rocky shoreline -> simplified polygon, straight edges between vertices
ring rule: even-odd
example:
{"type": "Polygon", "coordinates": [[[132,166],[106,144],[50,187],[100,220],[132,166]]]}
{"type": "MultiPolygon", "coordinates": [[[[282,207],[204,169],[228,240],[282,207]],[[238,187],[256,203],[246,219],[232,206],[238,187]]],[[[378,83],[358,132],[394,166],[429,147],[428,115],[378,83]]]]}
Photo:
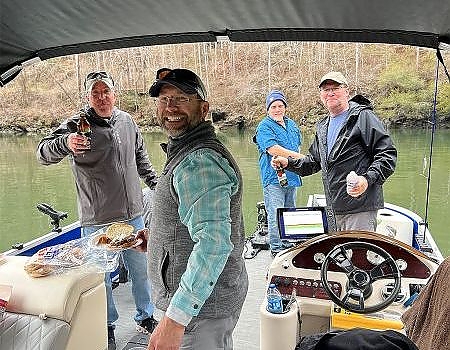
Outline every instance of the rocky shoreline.
{"type": "MultiPolygon", "coordinates": [[[[40,126],[30,123],[25,125],[11,124],[0,124],[0,134],[13,135],[21,136],[19,135],[48,134],[53,129],[59,125],[53,122],[52,125],[38,125],[40,126]]],[[[229,129],[234,129],[243,130],[249,128],[254,128],[258,122],[251,119],[247,119],[242,116],[236,117],[228,117],[224,119],[213,121],[215,126],[220,130],[225,131],[229,129]]],[[[404,117],[400,117],[396,119],[384,120],[385,125],[389,128],[397,129],[402,128],[421,128],[423,129],[431,127],[431,121],[427,119],[420,119],[404,117]]],[[[158,125],[145,123],[139,123],[138,119],[138,124],[142,132],[152,132],[160,130],[158,125]]],[[[314,130],[316,122],[315,120],[300,120],[302,121],[297,121],[302,129],[307,130],[314,130]]],[[[437,128],[447,129],[450,128],[450,116],[437,120],[437,128]]]]}

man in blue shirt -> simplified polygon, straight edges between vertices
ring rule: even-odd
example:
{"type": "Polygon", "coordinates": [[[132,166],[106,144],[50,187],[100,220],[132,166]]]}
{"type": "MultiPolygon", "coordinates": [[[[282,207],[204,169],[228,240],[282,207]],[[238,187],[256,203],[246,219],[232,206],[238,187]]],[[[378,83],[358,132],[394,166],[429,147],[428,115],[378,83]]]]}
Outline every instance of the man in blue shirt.
{"type": "Polygon", "coordinates": [[[265,206],[267,213],[269,241],[272,254],[275,256],[278,252],[291,246],[289,242],[281,240],[279,235],[276,216],[277,208],[284,207],[296,207],[296,201],[297,187],[302,185],[301,178],[295,173],[288,171],[286,174],[288,185],[280,184],[277,173],[271,166],[271,158],[279,156],[297,158],[303,156],[298,152],[302,142],[302,136],[300,131],[295,122],[286,115],[287,101],[285,96],[280,90],[272,90],[268,95],[266,99],[266,106],[267,116],[259,123],[254,140],[257,145],[259,153],[259,163],[265,206]]]}
{"type": "Polygon", "coordinates": [[[148,91],[155,100],[159,125],[169,134],[168,143],[163,146],[167,159],[155,190],[152,209],[152,215],[148,237],[148,250],[149,272],[155,305],[155,317],[159,322],[149,340],[148,349],[179,349],[204,350],[233,349],[232,333],[239,317],[248,287],[248,279],[242,254],[245,239],[242,209],[242,177],[239,169],[231,154],[217,138],[211,121],[206,121],[209,109],[205,88],[199,77],[189,69],[158,69],[156,80],[148,91]]]}

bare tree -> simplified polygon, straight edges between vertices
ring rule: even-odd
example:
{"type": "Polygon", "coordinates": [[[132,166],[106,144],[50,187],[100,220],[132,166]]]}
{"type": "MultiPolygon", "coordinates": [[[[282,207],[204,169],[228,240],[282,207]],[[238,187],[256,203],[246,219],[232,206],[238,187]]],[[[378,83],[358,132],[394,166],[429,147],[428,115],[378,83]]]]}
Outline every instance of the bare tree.
{"type": "Polygon", "coordinates": [[[271,79],[272,67],[271,48],[271,43],[269,42],[267,46],[267,66],[268,84],[268,88],[265,90],[269,91],[271,89],[272,83],[271,79]]]}

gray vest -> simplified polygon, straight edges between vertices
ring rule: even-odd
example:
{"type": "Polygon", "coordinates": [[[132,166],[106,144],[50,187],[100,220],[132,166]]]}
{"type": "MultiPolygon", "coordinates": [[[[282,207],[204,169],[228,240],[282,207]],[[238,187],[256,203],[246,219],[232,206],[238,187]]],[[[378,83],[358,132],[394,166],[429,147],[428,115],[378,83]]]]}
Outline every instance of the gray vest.
{"type": "Polygon", "coordinates": [[[202,148],[211,148],[227,159],[237,174],[240,184],[238,192],[231,197],[231,207],[230,211],[231,223],[231,240],[234,247],[216,284],[211,294],[201,309],[197,317],[202,318],[228,317],[242,307],[248,289],[248,279],[242,254],[245,238],[242,211],[242,178],[238,166],[230,153],[215,136],[213,126],[208,122],[204,122],[187,135],[181,139],[170,139],[167,151],[168,158],[155,190],[149,241],[149,274],[152,285],[152,300],[157,308],[164,311],[168,308],[171,299],[178,288],[182,274],[185,272],[188,260],[194,245],[186,226],[181,223],[178,213],[178,199],[172,184],[174,170],[182,159],[195,150],[202,148]]]}

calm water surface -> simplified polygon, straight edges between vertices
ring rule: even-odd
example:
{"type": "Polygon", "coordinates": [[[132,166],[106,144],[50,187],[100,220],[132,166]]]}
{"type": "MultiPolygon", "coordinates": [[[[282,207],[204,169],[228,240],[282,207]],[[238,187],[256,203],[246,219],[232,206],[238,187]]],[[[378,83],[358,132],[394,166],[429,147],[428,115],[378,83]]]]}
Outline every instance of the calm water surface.
{"type": "MultiPolygon", "coordinates": [[[[36,204],[43,202],[48,203],[58,210],[68,212],[69,217],[62,224],[67,224],[77,220],[75,189],[71,171],[67,159],[57,165],[45,167],[38,164],[35,155],[35,148],[40,138],[36,136],[0,136],[0,252],[6,250],[14,243],[27,241],[50,231],[50,220],[36,209],[36,204]]],[[[426,177],[424,170],[424,162],[428,163],[430,132],[425,130],[396,130],[391,132],[399,151],[399,157],[396,172],[385,185],[385,200],[410,209],[425,217],[426,177]]],[[[450,223],[450,206],[449,202],[450,186],[450,159],[447,154],[450,147],[450,130],[437,130],[433,155],[433,168],[431,174],[430,202],[428,215],[430,228],[444,256],[450,255],[450,246],[448,230],[450,223]]],[[[225,133],[219,133],[223,142],[230,148],[241,168],[244,180],[244,215],[247,234],[253,233],[256,223],[256,203],[263,200],[257,163],[258,155],[255,147],[251,141],[252,131],[240,132],[228,129],[225,133]]],[[[144,135],[148,150],[152,161],[158,171],[162,169],[165,157],[159,146],[166,138],[164,134],[155,132],[144,135]]],[[[305,205],[308,193],[322,193],[320,174],[304,178],[304,185],[298,195],[297,205],[305,205]]],[[[308,148],[312,135],[304,135],[305,139],[303,152],[308,148]]]]}

